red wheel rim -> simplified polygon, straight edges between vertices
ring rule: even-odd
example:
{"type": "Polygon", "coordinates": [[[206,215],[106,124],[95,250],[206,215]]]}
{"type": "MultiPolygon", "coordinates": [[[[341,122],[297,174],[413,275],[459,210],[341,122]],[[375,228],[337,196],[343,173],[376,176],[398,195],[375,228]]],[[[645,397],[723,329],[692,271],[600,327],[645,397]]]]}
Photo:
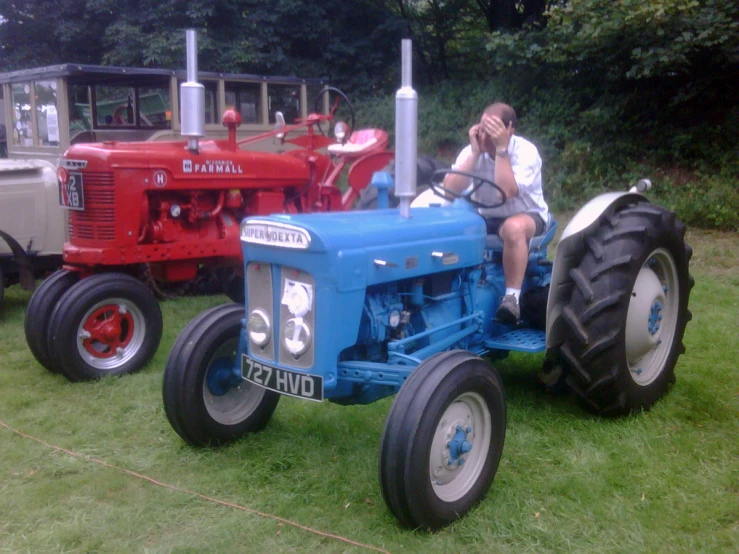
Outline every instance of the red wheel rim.
{"type": "Polygon", "coordinates": [[[131,314],[116,304],[106,304],[94,311],[83,324],[82,329],[90,335],[82,340],[83,347],[93,356],[100,358],[109,358],[115,356],[120,348],[125,348],[130,342],[134,334],[135,323],[131,314]]]}

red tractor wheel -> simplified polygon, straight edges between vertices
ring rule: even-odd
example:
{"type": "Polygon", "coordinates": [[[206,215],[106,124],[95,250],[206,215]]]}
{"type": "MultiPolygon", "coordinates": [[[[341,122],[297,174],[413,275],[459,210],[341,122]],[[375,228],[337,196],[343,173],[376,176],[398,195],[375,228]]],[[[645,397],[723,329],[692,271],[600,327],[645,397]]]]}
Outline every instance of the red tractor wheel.
{"type": "Polygon", "coordinates": [[[107,375],[118,375],[135,372],[143,367],[153,356],[160,342],[162,331],[162,315],[156,298],[144,284],[130,276],[116,273],[94,275],[77,283],[63,296],[52,314],[47,340],[51,357],[62,373],[71,381],[82,381],[98,379],[107,375]]]}

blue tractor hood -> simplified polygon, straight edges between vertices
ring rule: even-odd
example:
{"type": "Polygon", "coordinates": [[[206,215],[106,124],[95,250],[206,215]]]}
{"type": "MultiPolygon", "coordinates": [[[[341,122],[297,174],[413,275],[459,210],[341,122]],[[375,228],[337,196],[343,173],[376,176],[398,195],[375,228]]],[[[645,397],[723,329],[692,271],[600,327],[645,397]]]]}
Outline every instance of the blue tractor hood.
{"type": "Polygon", "coordinates": [[[331,280],[338,290],[354,290],[385,282],[394,281],[480,264],[483,260],[486,234],[485,222],[467,203],[457,202],[449,207],[411,208],[411,218],[402,218],[397,209],[306,214],[282,214],[265,217],[257,216],[247,218],[242,222],[241,237],[245,262],[257,261],[290,266],[310,273],[319,280],[331,280]]]}

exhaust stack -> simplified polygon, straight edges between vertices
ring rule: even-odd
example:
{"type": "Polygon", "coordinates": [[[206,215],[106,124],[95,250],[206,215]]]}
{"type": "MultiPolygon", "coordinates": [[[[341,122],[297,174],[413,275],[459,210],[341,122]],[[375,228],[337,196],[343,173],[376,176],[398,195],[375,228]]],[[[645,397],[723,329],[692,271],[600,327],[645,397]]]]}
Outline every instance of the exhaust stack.
{"type": "Polygon", "coordinates": [[[198,138],[203,137],[205,133],[205,87],[197,81],[198,68],[197,63],[197,37],[195,29],[187,29],[186,34],[187,81],[180,86],[181,111],[181,136],[191,137],[188,140],[188,148],[194,152],[198,152],[198,138]]]}
{"type": "Polygon", "coordinates": [[[412,87],[412,41],[408,39],[402,39],[402,74],[401,87],[396,94],[395,156],[395,194],[400,200],[400,216],[406,218],[410,218],[410,204],[416,193],[417,165],[417,121],[418,99],[417,93],[412,87]]]}

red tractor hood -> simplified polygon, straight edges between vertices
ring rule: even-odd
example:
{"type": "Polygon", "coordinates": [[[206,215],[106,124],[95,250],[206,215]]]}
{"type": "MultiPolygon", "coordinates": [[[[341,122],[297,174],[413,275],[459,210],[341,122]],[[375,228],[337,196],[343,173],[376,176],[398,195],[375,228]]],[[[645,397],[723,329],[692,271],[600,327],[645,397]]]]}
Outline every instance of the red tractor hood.
{"type": "Polygon", "coordinates": [[[151,184],[171,189],[200,187],[211,188],[276,187],[305,185],[317,172],[325,167],[327,159],[324,155],[303,150],[293,150],[281,154],[229,149],[226,141],[202,141],[197,154],[189,150],[186,142],[111,142],[72,145],[63,156],[68,168],[78,168],[91,172],[106,172],[118,170],[151,170],[151,184]],[[318,169],[312,168],[309,159],[317,161],[318,169]]]}

